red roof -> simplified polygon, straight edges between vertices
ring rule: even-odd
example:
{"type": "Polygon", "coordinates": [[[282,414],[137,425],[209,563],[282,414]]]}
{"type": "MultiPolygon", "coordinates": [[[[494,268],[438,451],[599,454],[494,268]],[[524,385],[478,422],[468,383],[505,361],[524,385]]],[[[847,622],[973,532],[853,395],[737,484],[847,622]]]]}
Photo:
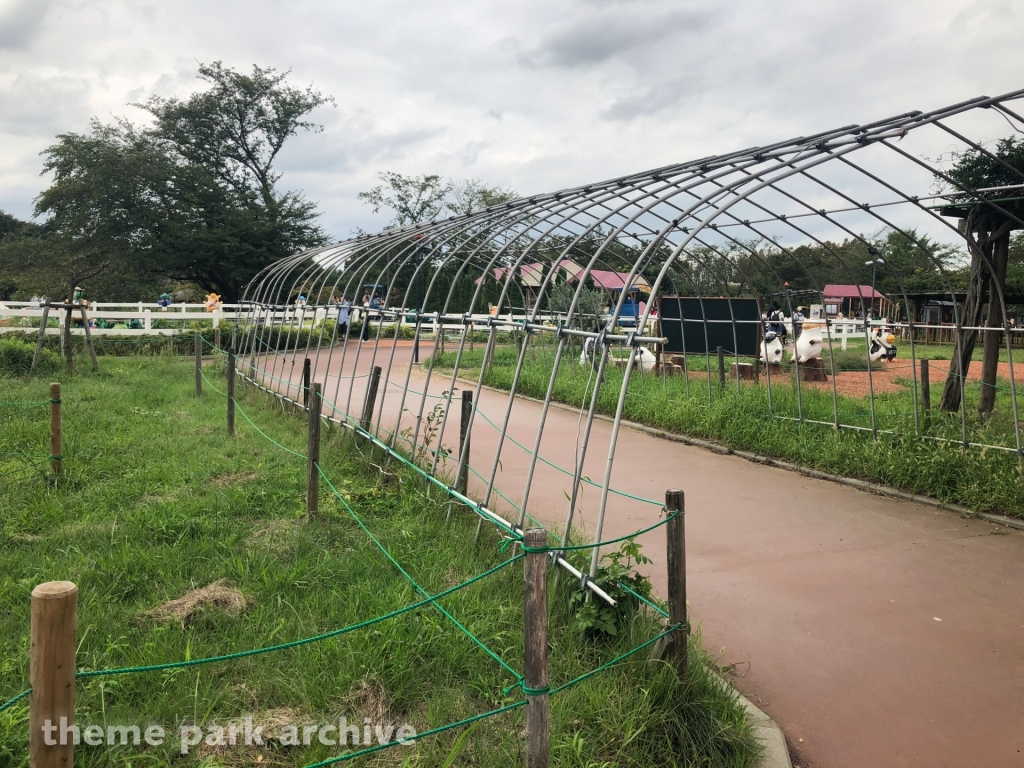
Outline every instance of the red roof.
{"type": "Polygon", "coordinates": [[[824,298],[853,298],[858,299],[862,297],[865,299],[885,299],[885,296],[870,286],[858,285],[829,284],[824,287],[823,294],[824,298]]]}

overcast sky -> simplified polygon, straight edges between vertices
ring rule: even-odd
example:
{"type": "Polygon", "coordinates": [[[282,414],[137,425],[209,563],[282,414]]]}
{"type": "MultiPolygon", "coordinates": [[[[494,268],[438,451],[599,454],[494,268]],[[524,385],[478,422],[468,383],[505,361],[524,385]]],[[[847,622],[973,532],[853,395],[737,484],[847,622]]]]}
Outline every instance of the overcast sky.
{"type": "Polygon", "coordinates": [[[374,185],[377,171],[478,178],[528,195],[915,109],[926,110],[982,94],[995,95],[1024,86],[1024,4],[1018,0],[806,0],[667,1],[663,0],[462,0],[405,2],[203,1],[0,0],[0,209],[27,219],[35,196],[47,183],[38,154],[59,132],[86,131],[90,117],[145,119],[140,111],[127,105],[151,94],[184,96],[197,87],[197,60],[247,69],[254,64],[291,70],[294,85],[312,84],[338,102],[313,114],[326,131],[294,139],[279,161],[283,187],[303,190],[320,205],[324,227],[335,237],[347,237],[356,226],[375,231],[387,222],[360,204],[355,194],[374,185]]]}

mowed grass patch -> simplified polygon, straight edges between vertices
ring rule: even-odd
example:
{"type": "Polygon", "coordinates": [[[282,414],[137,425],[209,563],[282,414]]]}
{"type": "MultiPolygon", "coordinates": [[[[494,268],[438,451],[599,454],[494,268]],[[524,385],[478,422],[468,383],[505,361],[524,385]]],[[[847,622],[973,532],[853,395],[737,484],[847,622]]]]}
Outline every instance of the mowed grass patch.
{"type": "MultiPolygon", "coordinates": [[[[977,511],[994,511],[1024,518],[1024,463],[1011,451],[963,447],[960,414],[944,414],[936,409],[941,388],[933,385],[931,423],[918,422],[930,440],[915,435],[913,392],[909,386],[875,396],[874,422],[880,432],[875,440],[871,432],[872,408],[869,398],[839,395],[834,401],[830,385],[818,388],[805,385],[797,389],[789,373],[773,377],[770,396],[763,376],[759,385],[744,383],[738,388],[728,372],[725,390],[720,389],[715,358],[710,382],[702,356],[690,356],[690,379],[634,373],[628,385],[622,414],[625,419],[830,472],[839,475],[863,479],[966,506],[977,511]],[[861,428],[835,430],[832,426],[837,409],[842,424],[861,428]]],[[[1000,379],[995,411],[989,421],[981,424],[974,419],[980,386],[972,382],[965,388],[969,441],[1015,448],[1012,405],[1007,381],[1000,379]]],[[[579,348],[564,353],[552,394],[555,401],[577,407],[589,402],[594,383],[590,367],[578,364],[579,348]]],[[[549,385],[555,355],[551,344],[539,344],[526,352],[517,392],[543,400],[549,385]]],[[[483,383],[505,391],[511,387],[518,357],[514,347],[498,348],[483,383]]],[[[598,395],[597,413],[614,416],[622,386],[622,371],[609,365],[598,395]]],[[[483,352],[464,352],[460,365],[460,377],[475,381],[479,375],[483,352]]],[[[451,370],[456,353],[438,354],[437,370],[451,370]]],[[[1018,380],[1018,398],[1024,404],[1024,385],[1018,380]]],[[[907,385],[912,385],[912,372],[905,370],[907,385]]],[[[625,353],[616,347],[612,354],[622,357],[625,353]]]]}
{"type": "MultiPolygon", "coordinates": [[[[305,461],[266,441],[239,413],[235,440],[225,436],[225,400],[208,386],[198,399],[187,361],[124,358],[103,360],[100,371],[64,381],[64,476],[53,485],[36,469],[5,477],[0,502],[0,701],[27,688],[30,592],[40,582],[67,579],[79,584],[78,668],[88,670],[143,666],[232,653],[302,639],[384,615],[423,598],[376,546],[343,503],[323,483],[319,516],[304,514],[305,461]]],[[[429,606],[326,640],[277,652],[194,667],[79,679],[76,718],[80,724],[159,724],[174,736],[182,724],[222,724],[251,715],[255,722],[299,719],[298,724],[379,718],[425,731],[520,700],[521,692],[502,693],[515,677],[433,606],[429,606]]],[[[748,766],[757,754],[742,710],[709,672],[696,637],[691,646],[691,673],[680,683],[669,669],[647,670],[645,651],[552,697],[554,764],[568,766],[748,766]]],[[[460,508],[447,525],[445,500],[405,470],[386,483],[340,430],[325,428],[321,463],[342,497],[382,546],[431,594],[468,580],[511,557],[492,528],[472,547],[476,516],[460,508]]],[[[516,562],[442,600],[445,609],[513,669],[522,670],[522,563],[516,562]]],[[[507,766],[523,762],[522,708],[480,722],[462,742],[460,729],[352,761],[356,765],[437,766],[452,756],[458,765],[507,766]]],[[[175,738],[162,747],[78,746],[78,765],[220,765],[263,764],[300,766],[345,752],[336,746],[270,747],[260,752],[214,748],[181,756],[175,738]]],[[[568,612],[568,579],[551,599],[551,685],[567,682],[656,636],[663,628],[653,615],[639,614],[619,637],[596,644],[579,638],[568,612]]],[[[303,415],[285,410],[262,394],[240,386],[239,404],[259,427],[288,450],[306,452],[303,415]]],[[[0,713],[0,765],[27,766],[27,699],[0,713]]],[[[46,408],[4,422],[3,444],[47,453],[46,408]]],[[[6,380],[9,401],[45,399],[45,380],[6,380]]],[[[206,367],[212,384],[224,389],[218,364],[206,367]]]]}

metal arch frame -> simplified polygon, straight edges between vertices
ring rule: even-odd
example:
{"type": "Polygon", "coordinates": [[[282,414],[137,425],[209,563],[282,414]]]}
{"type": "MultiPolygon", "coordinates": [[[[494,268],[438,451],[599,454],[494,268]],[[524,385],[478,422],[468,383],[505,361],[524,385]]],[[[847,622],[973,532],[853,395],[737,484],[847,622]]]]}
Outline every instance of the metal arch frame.
{"type": "MultiPolygon", "coordinates": [[[[370,366],[377,363],[385,324],[394,324],[383,389],[373,415],[371,432],[388,431],[390,448],[396,451],[413,368],[405,371],[404,383],[391,380],[402,326],[414,316],[413,345],[425,337],[424,322],[430,321],[443,337],[444,325],[462,325],[451,373],[441,397],[440,429],[443,436],[471,327],[478,324],[489,332],[475,388],[477,405],[500,331],[524,333],[500,423],[496,450],[487,463],[482,507],[490,506],[532,336],[550,333],[554,354],[519,503],[519,526],[524,525],[553,395],[566,349],[577,339],[595,338],[595,361],[581,406],[572,488],[563,534],[566,543],[571,532],[598,403],[614,343],[628,347],[606,455],[593,541],[600,542],[607,510],[617,441],[638,345],[660,341],[660,336],[643,336],[656,303],[650,301],[630,333],[615,333],[629,292],[622,290],[601,330],[578,329],[580,299],[596,268],[627,270],[625,289],[647,273],[653,298],[667,281],[692,284],[702,307],[704,297],[697,275],[717,283],[730,298],[729,275],[739,275],[753,290],[754,282],[739,259],[753,265],[762,279],[784,282],[768,257],[778,251],[798,266],[824,305],[823,282],[796,252],[797,245],[812,245],[856,285],[855,272],[827,236],[833,232],[856,244],[869,245],[868,237],[843,217],[861,213],[919,248],[935,268],[952,300],[958,360],[964,331],[1001,331],[1008,358],[1016,448],[970,441],[965,396],[960,396],[962,443],[1013,451],[1023,458],[1012,334],[1006,298],[1000,285],[990,291],[989,302],[998,300],[1004,327],[964,328],[948,270],[916,234],[921,219],[960,240],[955,226],[921,201],[932,198],[905,191],[890,170],[872,171],[852,159],[855,153],[876,147],[894,162],[910,163],[1024,229],[1024,219],[1000,204],[1007,194],[959,186],[941,169],[897,146],[894,140],[930,127],[994,161],[1024,181],[1023,173],[946,123],[961,115],[991,113],[1024,122],[1006,103],[1024,98],[1024,89],[993,98],[980,97],[930,112],[911,112],[861,125],[854,125],[522,199],[476,212],[367,235],[294,255],[266,268],[247,286],[239,355],[248,359],[248,378],[284,400],[292,400],[296,363],[300,355],[326,361],[324,377],[336,376],[333,412],[349,419],[362,348],[349,355],[351,321],[341,339],[336,325],[327,333],[333,296],[355,296],[373,274],[375,286],[387,278],[386,301],[394,301],[392,275],[409,278],[401,300],[371,312],[377,329],[370,353],[370,366]],[[849,188],[816,172],[822,165],[894,194],[897,200],[858,202],[849,188]],[[554,314],[544,309],[568,259],[580,266],[568,311],[554,314]],[[472,319],[494,269],[503,269],[493,315],[472,319]],[[384,401],[392,385],[402,393],[393,430],[384,427],[384,401]],[[519,277],[528,262],[541,264],[531,308],[519,277]],[[430,279],[418,308],[408,306],[414,284],[423,275],[430,279]],[[817,208],[810,198],[820,194],[836,198],[851,207],[817,208]],[[455,300],[466,279],[477,279],[470,300],[455,300]],[[290,299],[301,293],[318,301],[297,312],[290,299]],[[799,179],[811,185],[813,195],[789,187],[799,179]],[[347,399],[342,409],[338,400],[343,377],[347,379],[347,399]],[[764,216],[752,222],[741,213],[748,207],[764,216]],[[522,313],[510,301],[518,290],[522,313]],[[311,310],[313,321],[299,350],[311,310]],[[795,241],[773,236],[774,227],[795,241]],[[810,227],[793,220],[810,217],[810,227]]],[[[915,437],[949,442],[946,437],[924,434],[919,422],[915,342],[918,329],[903,274],[886,258],[883,269],[896,281],[909,319],[886,324],[909,332],[915,437]]],[[[418,403],[409,410],[415,423],[409,445],[415,459],[436,360],[431,353],[418,403]]],[[[833,422],[806,420],[840,429],[867,429],[842,422],[829,331],[833,422]]],[[[879,428],[869,344],[865,347],[872,436],[893,431],[879,428]]],[[[805,422],[799,375],[795,388],[798,420],[805,422]]],[[[443,452],[434,449],[427,470],[436,476],[443,452]]],[[[589,575],[595,575],[601,548],[594,546],[589,575]]],[[[458,452],[458,476],[469,461],[465,450],[458,452]]],[[[769,409],[774,413],[770,372],[767,383],[769,409]]],[[[735,341],[739,326],[728,304],[735,341]]],[[[364,339],[372,315],[363,311],[364,339]]],[[[960,387],[966,387],[967,373],[960,365],[960,387]]],[[[994,265],[983,252],[982,263],[991,273],[994,265]]],[[[865,320],[865,339],[870,337],[872,322],[865,320]]],[[[714,399],[708,365],[709,402],[714,399]]]]}

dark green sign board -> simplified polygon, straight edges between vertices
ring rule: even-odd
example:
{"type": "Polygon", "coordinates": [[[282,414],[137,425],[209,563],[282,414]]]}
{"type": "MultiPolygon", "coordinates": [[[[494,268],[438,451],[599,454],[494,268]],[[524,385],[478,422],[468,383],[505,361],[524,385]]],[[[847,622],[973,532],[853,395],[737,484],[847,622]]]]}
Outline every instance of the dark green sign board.
{"type": "Polygon", "coordinates": [[[760,324],[760,308],[755,298],[701,298],[670,296],[661,296],[659,302],[659,316],[661,323],[661,335],[667,338],[666,352],[681,354],[715,354],[719,345],[729,354],[737,353],[741,356],[757,357],[761,335],[760,324]]]}

